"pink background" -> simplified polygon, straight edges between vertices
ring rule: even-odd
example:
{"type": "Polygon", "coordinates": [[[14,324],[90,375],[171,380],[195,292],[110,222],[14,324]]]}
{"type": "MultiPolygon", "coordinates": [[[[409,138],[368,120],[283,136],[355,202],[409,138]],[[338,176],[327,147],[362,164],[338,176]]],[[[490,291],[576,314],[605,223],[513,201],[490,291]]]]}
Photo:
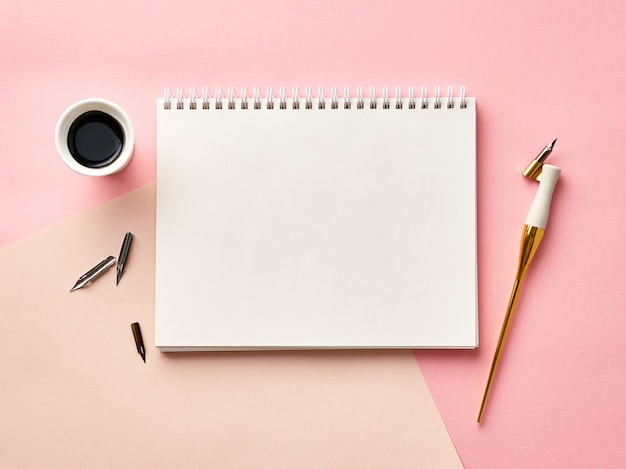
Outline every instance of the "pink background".
{"type": "MultiPolygon", "coordinates": [[[[625,200],[626,54],[626,4],[617,1],[567,2],[533,1],[524,2],[464,1],[416,2],[412,1],[120,2],[11,2],[4,5],[0,21],[0,88],[4,107],[0,135],[3,146],[0,161],[0,245],[4,245],[155,180],[155,101],[166,87],[265,86],[391,86],[465,84],[478,103],[480,349],[473,351],[415,351],[416,357],[463,464],[468,468],[513,467],[623,467],[626,462],[624,410],[626,406],[626,318],[624,314],[625,200]],[[136,131],[136,154],[123,173],[100,180],[72,174],[55,154],[53,135],[57,118],[73,101],[95,96],[114,100],[128,112],[136,131]],[[519,174],[529,160],[549,141],[560,138],[549,161],[563,169],[544,243],[528,274],[483,424],[474,424],[513,278],[521,227],[537,186],[519,174]]],[[[184,366],[204,366],[197,356],[184,366]]],[[[28,449],[28,439],[15,443],[28,449]]]]}

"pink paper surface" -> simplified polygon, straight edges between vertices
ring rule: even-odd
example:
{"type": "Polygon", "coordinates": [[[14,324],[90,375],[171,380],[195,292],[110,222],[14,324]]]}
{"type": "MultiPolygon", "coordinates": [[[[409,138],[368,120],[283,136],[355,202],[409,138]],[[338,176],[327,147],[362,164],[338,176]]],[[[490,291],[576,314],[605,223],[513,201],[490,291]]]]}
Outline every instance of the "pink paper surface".
{"type": "MultiPolygon", "coordinates": [[[[626,405],[626,328],[624,274],[626,216],[623,211],[626,137],[625,77],[626,3],[614,1],[576,2],[538,1],[512,2],[443,0],[439,2],[385,1],[150,2],[105,2],[7,2],[0,20],[0,87],[4,107],[0,136],[4,148],[0,162],[0,245],[5,245],[155,179],[155,101],[165,87],[316,86],[389,86],[465,84],[478,103],[479,271],[480,348],[475,351],[419,351],[415,353],[430,389],[465,467],[623,467],[626,460],[624,409],[626,405]],[[72,174],[55,154],[53,134],[57,118],[74,101],[93,96],[111,99],[125,108],[133,122],[137,139],[134,159],[123,173],[101,180],[72,174]],[[559,137],[550,162],[563,168],[544,241],[525,282],[483,424],[474,424],[513,279],[521,227],[537,186],[519,173],[546,143],[559,137]]],[[[205,366],[193,357],[171,367],[174,376],[180,368],[205,366]]],[[[45,327],[35,321],[30,324],[33,341],[45,336],[45,327]]],[[[16,365],[36,367],[38,362],[13,354],[16,365]]],[[[43,414],[57,412],[53,402],[44,401],[37,407],[43,414]]],[[[28,448],[28,440],[14,439],[15,447],[28,448]]],[[[325,438],[324,432],[312,432],[307,438],[325,438]]],[[[0,268],[5,274],[16,267],[5,263],[0,268]]],[[[252,416],[265,411],[250,405],[252,416]]],[[[116,442],[103,437],[105,446],[116,442]]]]}
{"type": "Polygon", "coordinates": [[[0,264],[13,268],[0,270],[0,283],[5,290],[0,300],[3,357],[0,363],[0,410],[3,422],[0,431],[0,467],[384,467],[392,460],[394,467],[463,467],[410,351],[165,354],[155,350],[153,340],[155,221],[155,184],[151,184],[0,250],[0,264]],[[116,254],[126,229],[136,235],[121,283],[115,286],[115,268],[82,290],[68,293],[76,278],[107,254],[116,254]],[[140,321],[147,353],[145,365],[137,353],[129,324],[140,321]]]}

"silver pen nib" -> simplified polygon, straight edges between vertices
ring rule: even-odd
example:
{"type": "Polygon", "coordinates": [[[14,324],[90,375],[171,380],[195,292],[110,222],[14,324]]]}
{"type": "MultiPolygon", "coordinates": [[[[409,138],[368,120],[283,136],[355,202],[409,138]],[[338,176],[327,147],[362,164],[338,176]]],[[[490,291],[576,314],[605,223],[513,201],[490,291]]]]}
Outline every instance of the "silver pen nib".
{"type": "Polygon", "coordinates": [[[542,150],[530,163],[523,172],[523,175],[528,178],[540,181],[541,179],[542,166],[547,158],[551,153],[557,140],[555,138],[552,142],[545,146],[542,150]]]}
{"type": "Polygon", "coordinates": [[[114,256],[110,256],[102,261],[86,273],[80,277],[70,291],[71,292],[84,287],[94,280],[101,276],[105,272],[111,267],[115,264],[116,260],[114,256]]]}

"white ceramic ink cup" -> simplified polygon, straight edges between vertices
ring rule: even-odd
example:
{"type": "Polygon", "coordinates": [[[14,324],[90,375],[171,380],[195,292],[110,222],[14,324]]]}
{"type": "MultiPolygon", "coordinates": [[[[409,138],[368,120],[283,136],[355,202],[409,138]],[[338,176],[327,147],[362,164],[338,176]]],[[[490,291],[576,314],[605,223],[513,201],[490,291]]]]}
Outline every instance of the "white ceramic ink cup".
{"type": "Polygon", "coordinates": [[[79,101],[70,106],[61,116],[56,126],[55,135],[56,148],[63,162],[70,168],[80,174],[88,176],[104,176],[116,173],[125,168],[131,160],[134,150],[134,131],[129,117],[121,107],[109,100],[93,98],[79,101]]]}

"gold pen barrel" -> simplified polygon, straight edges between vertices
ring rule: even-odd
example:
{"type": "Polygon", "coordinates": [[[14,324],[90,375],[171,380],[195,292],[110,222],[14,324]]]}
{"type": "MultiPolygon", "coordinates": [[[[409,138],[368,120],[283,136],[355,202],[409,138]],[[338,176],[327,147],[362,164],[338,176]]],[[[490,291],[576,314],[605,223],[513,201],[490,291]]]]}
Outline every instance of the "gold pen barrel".
{"type": "Polygon", "coordinates": [[[520,245],[519,265],[503,323],[500,335],[498,340],[482,401],[477,421],[480,422],[484,411],[487,399],[502,350],[507,333],[524,277],[532,259],[540,244],[544,234],[544,229],[525,224],[520,245]]]}

